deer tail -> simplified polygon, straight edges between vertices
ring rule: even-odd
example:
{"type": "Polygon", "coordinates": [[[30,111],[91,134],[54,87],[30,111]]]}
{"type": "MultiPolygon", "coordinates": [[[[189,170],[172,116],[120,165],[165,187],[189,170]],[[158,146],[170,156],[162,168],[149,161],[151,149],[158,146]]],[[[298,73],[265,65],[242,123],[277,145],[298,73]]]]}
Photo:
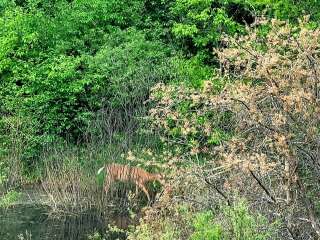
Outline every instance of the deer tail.
{"type": "Polygon", "coordinates": [[[98,170],[97,175],[98,175],[102,172],[105,167],[104,165],[103,167],[98,170]]]}

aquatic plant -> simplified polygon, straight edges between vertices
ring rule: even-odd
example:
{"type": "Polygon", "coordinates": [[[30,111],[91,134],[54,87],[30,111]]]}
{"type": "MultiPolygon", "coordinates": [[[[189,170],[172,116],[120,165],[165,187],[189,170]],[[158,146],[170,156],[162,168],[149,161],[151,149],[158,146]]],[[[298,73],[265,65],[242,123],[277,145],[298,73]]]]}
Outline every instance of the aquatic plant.
{"type": "Polygon", "coordinates": [[[13,205],[18,201],[20,196],[22,194],[14,190],[9,190],[2,196],[0,196],[0,208],[8,208],[13,205]]]}

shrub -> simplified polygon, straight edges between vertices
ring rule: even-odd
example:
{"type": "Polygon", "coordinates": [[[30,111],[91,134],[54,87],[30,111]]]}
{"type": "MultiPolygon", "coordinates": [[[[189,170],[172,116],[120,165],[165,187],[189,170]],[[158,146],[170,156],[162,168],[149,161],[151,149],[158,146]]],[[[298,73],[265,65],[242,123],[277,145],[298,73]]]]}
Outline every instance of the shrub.
{"type": "Polygon", "coordinates": [[[9,208],[11,206],[19,199],[20,193],[13,190],[11,190],[7,192],[2,196],[1,195],[0,202],[0,208],[9,208]]]}
{"type": "Polygon", "coordinates": [[[220,226],[216,224],[212,223],[213,217],[213,216],[212,212],[208,211],[207,212],[203,212],[197,213],[194,217],[194,219],[192,225],[194,229],[194,230],[189,239],[192,240],[218,240],[222,238],[222,234],[221,233],[222,231],[220,226]]]}
{"type": "MultiPolygon", "coordinates": [[[[26,150],[21,158],[30,166],[34,158],[38,156],[43,145],[65,139],[81,142],[90,122],[95,119],[98,111],[112,117],[112,121],[118,123],[104,128],[120,128],[127,125],[126,121],[133,118],[134,111],[138,112],[147,96],[149,87],[156,82],[169,80],[171,76],[167,62],[168,50],[163,44],[146,40],[144,34],[132,26],[138,25],[142,1],[134,1],[130,7],[125,2],[109,1],[75,1],[71,2],[60,0],[53,3],[44,0],[21,3],[7,2],[3,7],[0,17],[0,90],[1,132],[5,133],[10,127],[5,118],[18,118],[22,121],[22,125],[28,128],[22,135],[29,133],[26,150]],[[125,120],[116,122],[115,118],[125,120]]],[[[10,140],[4,135],[3,144],[10,145],[10,140]]]]}
{"type": "MultiPolygon", "coordinates": [[[[306,185],[309,179],[316,179],[319,174],[319,168],[314,159],[315,150],[319,145],[319,115],[320,111],[319,100],[318,66],[319,58],[318,52],[320,37],[319,30],[311,30],[308,26],[307,18],[297,27],[291,27],[288,23],[274,20],[271,21],[272,29],[265,37],[258,34],[256,29],[252,29],[248,36],[230,40],[228,48],[217,52],[229,74],[240,79],[237,83],[224,93],[224,99],[228,99],[228,105],[235,114],[237,121],[236,131],[238,136],[221,148],[221,153],[223,164],[236,166],[238,172],[247,172],[274,204],[281,206],[281,214],[288,222],[288,226],[292,224],[291,214],[281,200],[276,200],[275,193],[280,198],[285,198],[285,203],[295,207],[294,214],[305,216],[310,219],[314,234],[319,235],[320,226],[312,202],[319,201],[317,197],[310,199],[308,192],[319,188],[315,185],[306,185]],[[263,181],[272,174],[272,183],[265,187],[263,181]],[[268,188],[274,189],[269,192],[268,188]]],[[[238,187],[242,177],[233,175],[237,182],[238,187]]],[[[253,192],[247,194],[255,199],[253,192]]],[[[246,180],[242,182],[247,185],[246,180]]]]}
{"type": "Polygon", "coordinates": [[[267,222],[265,218],[251,214],[247,205],[242,201],[240,201],[231,207],[221,207],[220,211],[216,211],[215,215],[211,210],[196,210],[186,203],[176,204],[170,205],[164,215],[162,210],[158,211],[153,209],[148,212],[146,218],[142,221],[140,223],[134,231],[129,231],[129,239],[132,240],[137,239],[141,240],[146,239],[179,239],[202,240],[219,240],[223,239],[228,240],[234,239],[239,240],[248,240],[252,239],[257,240],[264,240],[268,239],[274,235],[275,225],[267,222]]]}
{"type": "Polygon", "coordinates": [[[189,59],[185,59],[182,57],[176,57],[172,58],[172,67],[174,72],[177,76],[177,79],[172,79],[171,83],[175,83],[178,85],[182,83],[182,82],[186,84],[187,86],[195,88],[200,88],[203,84],[203,82],[209,79],[211,79],[214,73],[214,70],[210,67],[204,64],[203,61],[200,56],[196,56],[189,59]]]}
{"type": "MultiPolygon", "coordinates": [[[[156,22],[162,23],[164,33],[170,26],[173,39],[167,33],[167,39],[171,40],[174,45],[184,50],[186,56],[200,55],[206,64],[216,64],[217,62],[212,53],[212,49],[220,46],[224,47],[222,39],[224,34],[232,35],[237,34],[244,34],[246,31],[244,26],[252,24],[257,16],[266,14],[270,17],[286,20],[296,24],[299,17],[307,14],[311,16],[312,21],[312,25],[317,26],[319,21],[319,3],[315,1],[272,0],[248,0],[244,1],[232,0],[227,0],[223,1],[217,0],[201,0],[197,1],[187,0],[176,0],[171,2],[163,1],[159,12],[167,11],[166,15],[161,18],[164,19],[156,22]]],[[[156,21],[158,18],[152,18],[156,21]]]]}
{"type": "Polygon", "coordinates": [[[319,17],[320,17],[318,9],[319,9],[319,2],[315,1],[305,1],[297,0],[299,1],[287,0],[280,0],[272,1],[268,0],[260,1],[255,0],[254,2],[257,4],[264,4],[267,9],[269,10],[269,14],[274,17],[284,20],[289,20],[293,22],[297,22],[297,21],[301,15],[310,15],[312,21],[317,22],[319,21],[319,17]]]}
{"type": "Polygon", "coordinates": [[[223,211],[224,225],[226,229],[224,233],[224,239],[247,240],[261,240],[270,239],[274,234],[273,230],[275,230],[275,224],[269,224],[265,218],[259,215],[255,216],[251,214],[247,205],[244,201],[240,200],[233,206],[227,206],[223,211]]]}
{"type": "Polygon", "coordinates": [[[186,150],[190,155],[203,154],[208,154],[210,148],[220,144],[221,141],[229,139],[232,135],[233,128],[232,119],[232,112],[227,109],[221,111],[214,108],[216,106],[215,99],[215,95],[223,84],[223,80],[217,79],[204,81],[200,90],[185,86],[182,83],[180,86],[159,84],[152,88],[151,92],[150,101],[152,101],[154,107],[150,109],[149,114],[152,129],[159,133],[164,143],[182,153],[186,150]]]}
{"type": "Polygon", "coordinates": [[[177,43],[181,45],[189,55],[200,53],[205,55],[205,61],[210,62],[212,47],[217,46],[223,33],[234,34],[243,30],[243,26],[232,19],[232,16],[228,14],[225,8],[227,4],[219,1],[202,0],[200,1],[192,1],[176,0],[170,9],[174,17],[174,21],[172,29],[173,35],[178,39],[177,43]]]}
{"type": "Polygon", "coordinates": [[[157,82],[165,82],[171,79],[169,66],[165,64],[167,57],[170,53],[168,48],[167,48],[159,42],[153,42],[145,40],[145,36],[140,32],[134,29],[129,29],[126,31],[117,31],[105,39],[107,43],[89,60],[89,76],[97,82],[95,90],[100,92],[102,102],[100,103],[102,107],[109,105],[113,108],[117,109],[130,108],[127,106],[131,104],[131,108],[139,106],[146,99],[150,87],[157,82]]]}
{"type": "MultiPolygon", "coordinates": [[[[293,26],[286,22],[271,19],[272,30],[262,35],[259,28],[248,29],[249,35],[240,37],[225,39],[228,48],[216,50],[222,65],[222,71],[234,82],[225,86],[221,92],[213,91],[211,85],[200,90],[191,90],[183,86],[157,85],[153,90],[151,100],[155,101],[155,106],[149,113],[154,122],[153,128],[157,130],[167,144],[182,149],[187,149],[196,156],[205,151],[211,158],[204,170],[201,178],[210,190],[214,191],[228,203],[239,194],[258,205],[262,212],[273,212],[283,218],[283,224],[298,236],[309,234],[315,237],[320,233],[320,226],[314,204],[319,201],[318,196],[313,194],[319,190],[316,184],[320,171],[316,158],[319,145],[319,118],[320,114],[319,99],[319,56],[318,52],[320,39],[319,30],[310,29],[308,21],[301,21],[299,26],[293,26]],[[307,219],[311,223],[307,226],[294,215],[307,219]],[[233,133],[228,136],[216,134],[218,128],[224,133],[233,133]],[[211,146],[208,142],[212,135],[217,137],[211,146]],[[211,114],[211,118],[201,121],[207,112],[211,114]],[[304,227],[304,233],[298,231],[300,225],[304,227]],[[224,174],[216,176],[220,169],[224,174]],[[221,118],[227,113],[228,118],[221,118]],[[206,131],[205,125],[211,127],[206,131]],[[210,90],[207,94],[206,89],[210,90]]],[[[202,202],[217,201],[209,195],[203,195],[202,202]]],[[[182,150],[180,155],[187,153],[182,150]]],[[[202,175],[197,172],[196,176],[202,175]]]]}

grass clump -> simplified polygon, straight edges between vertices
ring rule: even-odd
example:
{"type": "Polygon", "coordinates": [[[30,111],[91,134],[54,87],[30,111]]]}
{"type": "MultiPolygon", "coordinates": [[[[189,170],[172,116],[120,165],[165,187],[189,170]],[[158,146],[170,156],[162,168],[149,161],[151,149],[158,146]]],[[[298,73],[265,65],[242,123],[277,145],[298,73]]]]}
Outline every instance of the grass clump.
{"type": "Polygon", "coordinates": [[[21,195],[22,194],[14,190],[10,190],[5,193],[5,194],[0,197],[0,208],[2,208],[6,209],[14,205],[19,199],[21,195]]]}

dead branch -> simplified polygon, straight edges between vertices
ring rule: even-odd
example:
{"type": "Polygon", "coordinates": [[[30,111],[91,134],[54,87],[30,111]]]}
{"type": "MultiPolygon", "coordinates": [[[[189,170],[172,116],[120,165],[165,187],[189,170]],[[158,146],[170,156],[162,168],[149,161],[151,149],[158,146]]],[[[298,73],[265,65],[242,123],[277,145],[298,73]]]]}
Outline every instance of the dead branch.
{"type": "Polygon", "coordinates": [[[252,170],[249,170],[249,171],[251,175],[256,181],[258,184],[264,191],[272,201],[274,203],[276,203],[276,199],[274,198],[270,192],[264,185],[260,180],[254,173],[252,170]]]}

